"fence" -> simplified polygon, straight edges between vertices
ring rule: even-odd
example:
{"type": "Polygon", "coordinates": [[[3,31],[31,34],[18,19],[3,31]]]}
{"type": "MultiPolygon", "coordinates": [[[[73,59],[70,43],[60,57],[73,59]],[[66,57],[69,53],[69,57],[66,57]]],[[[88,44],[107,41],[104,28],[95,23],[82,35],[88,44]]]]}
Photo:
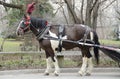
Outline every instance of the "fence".
{"type": "MultiPolygon", "coordinates": [[[[34,56],[36,54],[39,58],[44,57],[45,57],[45,52],[43,51],[38,52],[34,51],[25,51],[23,52],[20,51],[16,52],[0,52],[0,53],[2,56],[0,58],[1,61],[8,59],[9,61],[8,57],[6,57],[11,55],[10,59],[14,58],[15,60],[16,58],[19,59],[23,59],[24,58],[23,55],[30,55],[34,56]],[[17,57],[15,58],[14,57],[17,55],[17,57]],[[4,57],[4,55],[5,55],[5,56],[4,57]],[[6,55],[7,55],[7,56],[6,56],[6,55]]],[[[80,56],[81,54],[81,52],[79,51],[65,51],[58,53],[56,51],[56,54],[58,61],[60,64],[59,64],[61,68],[63,66],[64,56],[80,56]]]]}

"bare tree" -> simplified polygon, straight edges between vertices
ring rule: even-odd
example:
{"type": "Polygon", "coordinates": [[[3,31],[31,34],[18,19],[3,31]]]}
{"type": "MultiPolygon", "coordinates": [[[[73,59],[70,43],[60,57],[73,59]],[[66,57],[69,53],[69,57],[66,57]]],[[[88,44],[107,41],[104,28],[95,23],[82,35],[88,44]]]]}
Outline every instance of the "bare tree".
{"type": "MultiPolygon", "coordinates": [[[[72,17],[73,22],[79,24],[80,23],[84,24],[83,23],[87,25],[88,25],[96,30],[97,24],[97,20],[99,9],[101,6],[102,5],[108,1],[109,1],[109,4],[104,7],[103,10],[110,6],[110,5],[116,1],[117,0],[81,0],[81,3],[80,16],[77,16],[77,12],[76,14],[74,7],[75,9],[75,3],[74,5],[75,1],[76,0],[64,0],[64,1],[66,4],[67,5],[70,16],[71,17],[72,17]],[[83,11],[84,9],[82,8],[85,8],[85,11],[83,11]],[[72,3],[73,1],[73,5],[72,3]],[[84,16],[86,17],[83,17],[84,16]]],[[[17,4],[18,5],[13,4],[9,4],[2,1],[0,1],[0,4],[5,6],[15,8],[20,9],[24,8],[22,6],[17,4]],[[11,5],[13,6],[10,6],[11,5]]],[[[29,2],[34,1],[32,0],[25,0],[29,2]]],[[[38,2],[40,0],[33,0],[38,2]]],[[[34,15],[38,16],[40,15],[36,14],[34,15]]],[[[36,8],[37,12],[38,10],[37,9],[39,8],[36,8]]],[[[64,16],[65,14],[63,10],[64,16]]]]}
{"type": "Polygon", "coordinates": [[[72,17],[74,22],[74,23],[78,24],[82,23],[81,22],[80,18],[78,18],[76,13],[75,12],[73,6],[72,8],[73,4],[72,6],[72,1],[70,0],[64,0],[67,5],[68,9],[68,13],[69,11],[71,16],[69,17],[72,17]]]}
{"type": "Polygon", "coordinates": [[[117,0],[109,0],[111,1],[108,0],[81,0],[81,6],[79,7],[81,7],[80,11],[80,15],[78,18],[77,15],[72,7],[71,3],[70,2],[72,1],[68,0],[64,0],[68,7],[69,11],[72,15],[71,16],[75,19],[72,19],[76,22],[74,23],[82,23],[83,25],[83,23],[91,27],[96,30],[97,26],[97,21],[99,10],[99,8],[103,5],[105,4],[103,3],[107,3],[105,2],[109,1],[109,3],[110,4],[106,5],[107,6],[102,9],[105,9],[110,6],[110,5],[116,1],[117,0]],[[84,9],[82,8],[85,8],[85,11],[83,11],[84,9]],[[84,16],[86,17],[83,17],[84,16]]]}
{"type": "Polygon", "coordinates": [[[82,0],[81,4],[80,15],[81,19],[81,23],[84,24],[83,12],[84,2],[84,0],[82,0]]]}

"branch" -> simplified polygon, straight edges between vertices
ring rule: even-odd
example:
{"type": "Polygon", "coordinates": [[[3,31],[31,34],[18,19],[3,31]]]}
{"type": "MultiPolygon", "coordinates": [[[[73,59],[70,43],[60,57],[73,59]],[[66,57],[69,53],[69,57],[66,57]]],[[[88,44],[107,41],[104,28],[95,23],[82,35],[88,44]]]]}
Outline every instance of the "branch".
{"type": "Polygon", "coordinates": [[[59,9],[63,8],[60,6],[56,11],[54,14],[55,15],[58,13],[59,9]]]}
{"type": "Polygon", "coordinates": [[[67,5],[70,12],[74,20],[74,22],[78,24],[82,22],[81,21],[77,16],[75,12],[72,8],[71,4],[70,4],[69,0],[64,0],[67,5]]]}
{"type": "Polygon", "coordinates": [[[63,12],[63,14],[67,24],[69,24],[67,19],[67,15],[66,17],[64,9],[61,5],[63,12]]]}
{"type": "Polygon", "coordinates": [[[106,2],[108,0],[103,0],[99,2],[99,6],[100,5],[106,2]]]}
{"type": "Polygon", "coordinates": [[[95,6],[96,5],[98,0],[94,0],[96,1],[94,2],[92,7],[91,8],[91,12],[95,6]]]}
{"type": "Polygon", "coordinates": [[[120,16],[120,11],[118,10],[116,10],[117,14],[119,14],[120,16]]]}
{"type": "Polygon", "coordinates": [[[108,4],[104,9],[103,7],[102,11],[107,8],[117,0],[114,0],[109,3],[111,4],[108,4]]]}
{"type": "Polygon", "coordinates": [[[21,9],[22,10],[23,9],[23,5],[18,5],[7,3],[6,3],[2,1],[0,1],[0,5],[1,5],[12,8],[21,9]]]}
{"type": "Polygon", "coordinates": [[[118,17],[117,18],[120,22],[120,17],[118,17]]]}
{"type": "Polygon", "coordinates": [[[84,4],[84,0],[82,0],[81,9],[80,13],[81,19],[82,24],[84,24],[83,17],[83,10],[84,4]]]}
{"type": "MultiPolygon", "coordinates": [[[[116,12],[118,15],[119,16],[120,16],[120,13],[117,9],[116,12]]],[[[118,17],[117,18],[119,21],[120,19],[120,17],[118,17]]]]}

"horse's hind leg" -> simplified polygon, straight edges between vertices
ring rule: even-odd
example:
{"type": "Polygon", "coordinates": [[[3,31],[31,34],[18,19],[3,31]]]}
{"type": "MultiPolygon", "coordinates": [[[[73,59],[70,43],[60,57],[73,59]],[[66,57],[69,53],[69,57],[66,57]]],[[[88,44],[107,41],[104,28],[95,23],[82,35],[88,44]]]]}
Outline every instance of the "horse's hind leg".
{"type": "Polygon", "coordinates": [[[87,62],[88,58],[87,60],[87,57],[83,57],[82,60],[82,65],[80,71],[78,73],[82,76],[86,74],[87,62]]]}
{"type": "Polygon", "coordinates": [[[92,70],[92,57],[90,53],[89,49],[83,49],[85,50],[81,50],[82,54],[82,58],[83,56],[82,61],[82,65],[80,71],[78,72],[81,76],[86,75],[90,75],[92,70]]]}
{"type": "Polygon", "coordinates": [[[93,68],[92,57],[88,58],[88,63],[87,70],[85,75],[87,76],[91,75],[92,70],[93,68]]]}

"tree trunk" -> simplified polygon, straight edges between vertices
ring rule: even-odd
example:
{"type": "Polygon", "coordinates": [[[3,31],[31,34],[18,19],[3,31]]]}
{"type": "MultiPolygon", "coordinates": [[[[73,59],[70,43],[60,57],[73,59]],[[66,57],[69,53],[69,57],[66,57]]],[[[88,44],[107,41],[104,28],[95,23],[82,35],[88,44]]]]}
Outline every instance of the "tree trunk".
{"type": "Polygon", "coordinates": [[[22,10],[23,9],[23,5],[12,4],[6,3],[2,1],[0,1],[0,3],[1,5],[13,8],[20,9],[22,10]]]}
{"type": "Polygon", "coordinates": [[[92,18],[93,16],[92,23],[92,27],[96,32],[97,24],[97,20],[98,14],[99,4],[99,0],[96,2],[94,9],[93,7],[93,13],[92,18]]]}
{"type": "Polygon", "coordinates": [[[4,51],[3,50],[3,48],[6,38],[3,39],[0,49],[0,52],[4,51]]]}
{"type": "Polygon", "coordinates": [[[83,15],[83,10],[84,4],[84,0],[82,0],[81,9],[80,11],[81,23],[84,24],[83,15]]]}
{"type": "Polygon", "coordinates": [[[77,24],[81,23],[81,21],[77,16],[72,6],[71,0],[64,0],[67,5],[69,14],[70,14],[71,18],[73,18],[73,22],[77,24]]]}
{"type": "Polygon", "coordinates": [[[91,17],[92,9],[91,11],[93,0],[87,0],[87,1],[86,14],[85,20],[85,24],[91,27],[91,17]]]}

